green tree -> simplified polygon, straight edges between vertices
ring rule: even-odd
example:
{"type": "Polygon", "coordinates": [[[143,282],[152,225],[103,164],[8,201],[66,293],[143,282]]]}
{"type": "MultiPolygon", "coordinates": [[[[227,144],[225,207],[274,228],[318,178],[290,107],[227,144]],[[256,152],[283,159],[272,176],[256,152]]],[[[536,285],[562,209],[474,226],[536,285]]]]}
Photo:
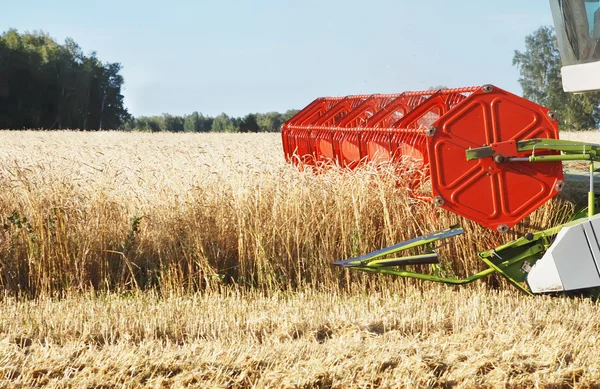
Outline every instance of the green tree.
{"type": "Polygon", "coordinates": [[[203,116],[201,113],[200,118],[202,121],[202,132],[210,132],[212,129],[212,125],[214,120],[215,119],[209,116],[203,116]]]}
{"type": "Polygon", "coordinates": [[[214,118],[211,128],[211,132],[237,132],[238,128],[236,119],[229,117],[226,113],[222,113],[214,118]]]}
{"type": "Polygon", "coordinates": [[[189,132],[207,132],[211,131],[212,122],[213,118],[206,117],[201,113],[196,111],[191,114],[184,117],[184,131],[189,132]]]}
{"type": "Polygon", "coordinates": [[[512,64],[518,66],[521,75],[519,82],[523,90],[523,96],[528,99],[553,110],[558,114],[560,126],[564,129],[583,130],[597,128],[600,121],[600,93],[571,94],[563,91],[560,69],[561,63],[555,33],[552,27],[542,26],[525,38],[525,52],[515,51],[512,64]]]}
{"type": "Polygon", "coordinates": [[[152,117],[147,117],[146,120],[147,129],[152,132],[159,132],[164,125],[163,126],[162,118],[158,116],[150,116],[152,117]]]}
{"type": "Polygon", "coordinates": [[[121,63],[108,63],[103,66],[101,73],[102,77],[99,81],[99,94],[97,102],[100,102],[100,112],[99,129],[107,128],[110,129],[117,129],[130,115],[124,107],[124,97],[121,93],[121,88],[124,82],[123,77],[119,74],[121,67],[121,63]]]}
{"type": "Polygon", "coordinates": [[[157,132],[161,130],[161,127],[164,127],[163,118],[158,116],[150,116],[152,117],[145,116],[141,116],[134,119],[129,119],[126,123],[127,129],[133,130],[144,131],[157,132]]]}
{"type": "Polygon", "coordinates": [[[12,29],[0,34],[0,128],[47,128],[118,129],[131,117],[124,106],[121,90],[124,80],[120,74],[121,65],[117,63],[102,64],[93,53],[86,57],[79,46],[68,37],[63,45],[59,44],[46,33],[37,31],[21,34],[12,29]]]}
{"type": "Polygon", "coordinates": [[[281,126],[283,123],[282,115],[277,112],[269,112],[264,114],[257,114],[257,121],[259,128],[260,132],[275,132],[279,131],[281,126]]]}
{"type": "Polygon", "coordinates": [[[161,131],[184,132],[184,118],[179,116],[170,115],[166,113],[162,115],[161,126],[161,131]]]}
{"type": "Polygon", "coordinates": [[[242,119],[241,119],[239,127],[240,132],[259,132],[259,126],[257,122],[257,118],[256,114],[248,114],[242,119]]]}
{"type": "Polygon", "coordinates": [[[191,114],[184,117],[184,131],[187,132],[198,132],[201,128],[202,123],[201,122],[199,113],[195,111],[191,114]]]}
{"type": "Polygon", "coordinates": [[[289,120],[289,119],[295,115],[300,111],[296,109],[291,109],[293,110],[288,110],[284,113],[281,116],[282,120],[282,124],[289,120]]]}
{"type": "Polygon", "coordinates": [[[136,118],[130,117],[124,120],[122,127],[124,130],[149,131],[155,132],[160,131],[210,132],[275,132],[280,131],[281,125],[292,116],[299,112],[296,110],[290,110],[285,113],[271,112],[263,114],[249,114],[242,118],[235,118],[223,113],[214,118],[209,116],[205,116],[197,111],[183,117],[170,115],[166,113],[160,116],[141,116],[136,118]]]}

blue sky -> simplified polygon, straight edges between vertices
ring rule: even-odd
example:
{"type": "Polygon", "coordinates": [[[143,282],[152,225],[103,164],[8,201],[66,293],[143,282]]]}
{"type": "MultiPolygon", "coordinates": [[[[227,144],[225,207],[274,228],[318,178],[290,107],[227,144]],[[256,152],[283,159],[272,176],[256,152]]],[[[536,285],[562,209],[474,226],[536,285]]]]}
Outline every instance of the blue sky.
{"type": "Polygon", "coordinates": [[[95,50],[102,61],[120,62],[123,66],[125,104],[134,116],[169,113],[178,115],[198,111],[213,116],[223,112],[237,117],[251,112],[284,111],[291,108],[302,108],[317,97],[365,93],[394,93],[410,90],[423,90],[435,85],[455,87],[492,83],[519,95],[518,70],[512,64],[514,49],[524,49],[524,37],[540,26],[553,24],[548,0],[459,1],[437,0],[421,1],[395,0],[308,0],[300,1],[270,0],[157,1],[107,0],[96,2],[77,0],[25,0],[3,8],[0,31],[15,28],[21,31],[44,30],[62,43],[67,36],[73,38],[86,53],[95,50]]]}

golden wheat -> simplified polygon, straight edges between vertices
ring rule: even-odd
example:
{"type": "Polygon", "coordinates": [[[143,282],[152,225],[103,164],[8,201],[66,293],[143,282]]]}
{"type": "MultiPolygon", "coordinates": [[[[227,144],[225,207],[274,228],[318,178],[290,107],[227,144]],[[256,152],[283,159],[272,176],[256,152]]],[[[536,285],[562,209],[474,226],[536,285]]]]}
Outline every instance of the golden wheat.
{"type": "Polygon", "coordinates": [[[538,210],[511,234],[501,236],[406,195],[392,169],[367,167],[351,174],[337,169],[318,173],[302,172],[284,162],[279,134],[167,134],[0,131],[0,287],[14,292],[35,295],[73,290],[115,290],[158,287],[164,290],[199,290],[224,282],[270,289],[282,289],[308,285],[332,288],[356,282],[394,282],[387,277],[352,275],[331,267],[329,262],[358,254],[461,222],[467,232],[442,252],[454,273],[464,275],[481,269],[475,253],[499,244],[525,231],[547,227],[563,220],[572,210],[572,204],[556,200],[538,210]]]}
{"type": "MultiPolygon", "coordinates": [[[[42,387],[133,388],[137,387],[276,388],[517,387],[548,388],[597,386],[600,382],[597,302],[579,299],[528,298],[511,289],[487,289],[482,283],[460,288],[408,282],[387,277],[352,275],[329,266],[329,262],[460,222],[468,231],[444,250],[447,264],[460,275],[481,269],[474,254],[530,229],[544,228],[565,219],[574,205],[559,198],[538,210],[513,233],[501,236],[410,198],[396,185],[397,177],[389,170],[369,167],[350,174],[334,169],[316,174],[299,171],[283,162],[279,135],[80,133],[79,132],[0,132],[0,285],[5,292],[0,305],[0,388],[42,387]],[[38,297],[23,300],[21,294],[38,297]]],[[[567,135],[585,137],[581,140],[594,141],[595,133],[567,135]]]]}
{"type": "Polygon", "coordinates": [[[159,297],[152,293],[138,293],[122,296],[70,296],[61,300],[43,298],[32,301],[4,300],[0,307],[0,387],[15,388],[28,387],[132,388],[143,387],[260,388],[339,388],[458,387],[581,388],[597,386],[600,382],[600,323],[595,319],[600,313],[600,305],[588,300],[525,296],[513,290],[491,291],[475,286],[460,288],[435,286],[422,290],[409,287],[370,293],[319,292],[313,291],[272,293],[267,296],[238,289],[215,293],[159,297]]]}

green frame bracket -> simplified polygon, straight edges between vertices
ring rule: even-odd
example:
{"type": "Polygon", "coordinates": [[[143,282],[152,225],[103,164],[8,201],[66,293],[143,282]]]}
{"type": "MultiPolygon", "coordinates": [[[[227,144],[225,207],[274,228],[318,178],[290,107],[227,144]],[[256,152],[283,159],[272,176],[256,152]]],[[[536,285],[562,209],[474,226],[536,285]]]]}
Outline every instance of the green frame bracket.
{"type": "Polygon", "coordinates": [[[554,139],[537,138],[516,142],[515,149],[517,153],[527,152],[531,152],[531,155],[527,157],[521,157],[496,154],[493,146],[487,146],[466,150],[466,159],[469,161],[484,158],[493,158],[497,163],[526,162],[538,163],[543,162],[552,162],[585,161],[589,162],[589,177],[590,187],[588,193],[588,217],[595,215],[594,170],[594,161],[600,161],[600,144],[554,139]],[[560,154],[554,155],[540,155],[535,153],[538,151],[549,151],[560,152],[560,154]]]}

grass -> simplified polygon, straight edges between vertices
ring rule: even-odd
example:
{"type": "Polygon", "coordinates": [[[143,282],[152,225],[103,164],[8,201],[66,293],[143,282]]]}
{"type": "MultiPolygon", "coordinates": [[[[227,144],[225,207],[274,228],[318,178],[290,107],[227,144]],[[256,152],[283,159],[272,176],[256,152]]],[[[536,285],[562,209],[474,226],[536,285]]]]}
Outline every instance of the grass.
{"type": "MultiPolygon", "coordinates": [[[[0,388],[47,387],[127,388],[142,387],[304,388],[487,387],[593,387],[600,384],[597,314],[600,309],[595,301],[576,298],[526,297],[505,286],[499,278],[461,288],[349,272],[330,267],[329,262],[381,247],[461,221],[467,232],[443,249],[444,260],[453,273],[464,275],[482,269],[474,254],[525,232],[563,221],[574,205],[559,198],[542,207],[510,234],[498,235],[404,195],[390,170],[366,168],[352,174],[334,170],[315,174],[300,172],[284,163],[278,134],[151,134],[5,131],[0,134],[0,286],[4,290],[0,307],[0,388]]],[[[564,135],[594,142],[596,133],[564,135]]]]}

